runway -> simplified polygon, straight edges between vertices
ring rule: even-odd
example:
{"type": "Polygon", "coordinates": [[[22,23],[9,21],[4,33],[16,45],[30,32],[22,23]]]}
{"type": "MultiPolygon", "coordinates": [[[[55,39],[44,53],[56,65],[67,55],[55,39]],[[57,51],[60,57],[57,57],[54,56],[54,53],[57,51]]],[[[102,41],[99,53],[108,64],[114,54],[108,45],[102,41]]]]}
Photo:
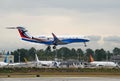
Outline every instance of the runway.
{"type": "Polygon", "coordinates": [[[120,81],[120,77],[40,77],[38,78],[0,78],[0,81],[120,81]]]}

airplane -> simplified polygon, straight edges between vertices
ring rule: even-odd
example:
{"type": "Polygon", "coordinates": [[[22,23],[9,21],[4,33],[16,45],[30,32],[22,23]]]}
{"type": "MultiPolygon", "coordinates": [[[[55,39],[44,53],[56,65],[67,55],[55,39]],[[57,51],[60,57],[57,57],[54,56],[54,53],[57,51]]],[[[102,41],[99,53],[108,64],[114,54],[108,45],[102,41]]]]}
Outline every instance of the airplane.
{"type": "Polygon", "coordinates": [[[6,67],[13,66],[20,65],[20,63],[9,63],[8,60],[9,52],[7,52],[5,57],[4,62],[0,62],[0,67],[5,67],[8,66],[6,67]]]}
{"type": "Polygon", "coordinates": [[[59,67],[60,63],[61,62],[53,61],[43,61],[39,60],[37,54],[35,54],[36,62],[36,66],[39,67],[59,67]]]}
{"type": "Polygon", "coordinates": [[[3,67],[8,65],[8,58],[9,52],[7,52],[5,58],[3,62],[0,62],[0,67],[3,67]]]}
{"type": "Polygon", "coordinates": [[[19,27],[7,27],[7,29],[18,29],[20,35],[22,40],[30,42],[38,43],[47,45],[49,50],[51,48],[50,45],[53,45],[53,49],[56,49],[56,46],[59,45],[64,45],[72,43],[76,43],[83,42],[86,48],[86,45],[87,47],[86,42],[87,42],[91,41],[87,38],[83,36],[84,37],[78,36],[59,36],[57,37],[53,32],[52,35],[54,37],[47,36],[43,36],[35,37],[30,35],[27,30],[23,27],[17,26],[19,27]]]}
{"type": "Polygon", "coordinates": [[[90,53],[90,65],[97,67],[101,66],[104,67],[119,67],[119,65],[117,63],[109,61],[94,61],[94,59],[90,53]]]}
{"type": "Polygon", "coordinates": [[[0,67],[15,67],[27,65],[32,65],[34,63],[30,62],[32,63],[26,62],[26,58],[25,60],[25,63],[21,63],[17,62],[18,63],[12,63],[8,62],[9,51],[8,53],[7,51],[5,58],[3,62],[0,62],[0,67]]]}
{"type": "Polygon", "coordinates": [[[13,63],[8,63],[8,67],[34,67],[35,66],[35,62],[31,61],[32,62],[28,62],[26,58],[24,58],[25,62],[21,62],[13,63]]]}

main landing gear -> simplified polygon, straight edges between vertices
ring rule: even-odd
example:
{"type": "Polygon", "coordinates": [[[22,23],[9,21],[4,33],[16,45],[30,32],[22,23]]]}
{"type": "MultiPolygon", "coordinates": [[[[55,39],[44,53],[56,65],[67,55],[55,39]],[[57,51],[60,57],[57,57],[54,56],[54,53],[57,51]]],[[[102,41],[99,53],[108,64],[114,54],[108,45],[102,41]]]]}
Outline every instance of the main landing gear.
{"type": "MultiPolygon", "coordinates": [[[[55,52],[55,61],[57,61],[57,52],[56,45],[55,45],[52,47],[55,52]]],[[[46,49],[49,51],[50,49],[51,51],[51,46],[49,45],[46,49]]]]}
{"type": "Polygon", "coordinates": [[[50,50],[51,50],[51,46],[49,46],[45,49],[50,50]]]}
{"type": "MultiPolygon", "coordinates": [[[[51,47],[52,46],[48,46],[47,49],[47,50],[51,50],[51,47]]],[[[55,44],[52,48],[55,49],[56,49],[56,45],[55,44]]]]}
{"type": "Polygon", "coordinates": [[[56,45],[55,46],[54,44],[53,49],[56,49],[56,45]]]}

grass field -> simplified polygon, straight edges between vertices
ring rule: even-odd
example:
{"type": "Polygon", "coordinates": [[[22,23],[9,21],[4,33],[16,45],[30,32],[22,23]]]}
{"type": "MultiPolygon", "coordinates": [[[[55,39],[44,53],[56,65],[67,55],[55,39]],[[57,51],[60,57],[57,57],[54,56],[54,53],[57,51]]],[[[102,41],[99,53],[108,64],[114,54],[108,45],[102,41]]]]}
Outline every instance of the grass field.
{"type": "Polygon", "coordinates": [[[0,68],[0,78],[1,78],[5,77],[3,78],[11,77],[15,78],[17,77],[21,78],[28,77],[120,77],[120,69],[110,68],[112,69],[108,68],[96,68],[98,69],[94,68],[96,69],[82,68],[84,69],[78,68],[0,68]]]}
{"type": "Polygon", "coordinates": [[[21,78],[28,77],[120,77],[120,73],[110,73],[108,72],[109,73],[104,72],[106,73],[102,72],[84,72],[80,73],[76,72],[78,73],[74,72],[64,72],[60,73],[59,71],[59,73],[57,72],[51,73],[47,72],[43,72],[39,73],[36,72],[32,73],[0,73],[0,78],[1,78],[5,77],[3,78],[11,77],[15,77],[13,78],[17,77],[21,78]]]}

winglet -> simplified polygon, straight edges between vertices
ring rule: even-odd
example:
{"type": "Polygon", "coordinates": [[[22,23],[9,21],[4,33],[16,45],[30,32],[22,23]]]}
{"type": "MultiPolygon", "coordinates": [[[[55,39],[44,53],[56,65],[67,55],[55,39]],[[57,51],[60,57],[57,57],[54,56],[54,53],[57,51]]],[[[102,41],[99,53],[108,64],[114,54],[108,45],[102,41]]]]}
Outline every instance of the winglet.
{"type": "Polygon", "coordinates": [[[64,44],[64,42],[62,42],[53,32],[52,34],[54,39],[53,44],[55,45],[60,44],[64,44]]]}
{"type": "Polygon", "coordinates": [[[53,32],[52,34],[54,38],[54,40],[59,39],[57,37],[53,32]]]}
{"type": "Polygon", "coordinates": [[[58,42],[61,42],[54,33],[52,33],[54,40],[53,44],[54,43],[56,46],[58,42]]]}

